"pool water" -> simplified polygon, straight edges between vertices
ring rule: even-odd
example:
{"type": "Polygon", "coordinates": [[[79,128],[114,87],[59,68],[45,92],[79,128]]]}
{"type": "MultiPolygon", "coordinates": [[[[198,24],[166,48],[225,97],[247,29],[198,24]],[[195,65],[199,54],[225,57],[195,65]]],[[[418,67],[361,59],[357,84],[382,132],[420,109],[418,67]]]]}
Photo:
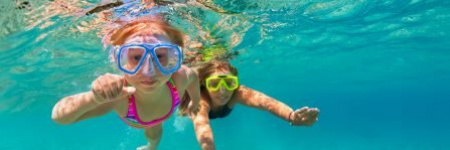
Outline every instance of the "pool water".
{"type": "MultiPolygon", "coordinates": [[[[347,0],[335,1],[327,0],[305,1],[291,0],[239,1],[235,0],[229,1],[220,0],[213,3],[229,13],[217,13],[203,7],[184,5],[170,11],[172,23],[187,34],[200,40],[203,34],[182,16],[188,14],[202,19],[196,20],[203,30],[210,31],[215,41],[203,40],[204,44],[225,43],[231,50],[240,54],[230,61],[239,69],[240,83],[269,95],[295,108],[305,106],[318,107],[320,111],[319,121],[313,127],[292,127],[286,122],[267,112],[238,105],[227,118],[211,121],[217,150],[283,150],[287,149],[334,150],[450,150],[450,85],[450,2],[434,0],[347,0]]],[[[81,32],[76,26],[95,17],[76,17],[62,13],[56,13],[47,17],[43,14],[46,2],[31,2],[27,8],[15,9],[20,2],[1,2],[0,39],[0,149],[10,150],[19,149],[71,150],[86,149],[109,149],[130,150],[147,143],[142,131],[128,127],[113,113],[71,125],[62,126],[55,123],[50,118],[53,105],[62,97],[89,90],[91,82],[98,76],[108,72],[119,73],[110,63],[96,30],[81,32]]],[[[192,124],[188,118],[173,116],[164,123],[163,137],[159,149],[164,150],[183,149],[200,149],[196,140],[192,124]]],[[[75,3],[81,8],[87,8],[99,2],[91,0],[75,3]]]]}

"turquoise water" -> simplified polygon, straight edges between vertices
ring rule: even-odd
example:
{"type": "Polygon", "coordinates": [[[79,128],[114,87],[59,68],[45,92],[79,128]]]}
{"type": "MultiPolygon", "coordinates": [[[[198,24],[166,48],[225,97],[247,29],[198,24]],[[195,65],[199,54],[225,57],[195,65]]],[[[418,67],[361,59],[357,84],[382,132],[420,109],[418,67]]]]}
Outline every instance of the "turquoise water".
{"type": "MultiPolygon", "coordinates": [[[[450,108],[450,2],[428,0],[397,0],[377,1],[355,0],[329,1],[325,0],[309,1],[269,1],[216,1],[216,5],[239,14],[219,14],[193,7],[175,9],[172,22],[190,35],[200,37],[197,30],[183,20],[178,12],[190,13],[199,17],[204,29],[210,29],[218,40],[232,46],[232,50],[241,53],[231,61],[240,71],[239,76],[242,84],[263,92],[293,107],[300,107],[305,105],[318,107],[321,111],[318,122],[312,127],[292,127],[269,113],[237,105],[229,117],[211,122],[214,132],[217,149],[280,150],[288,149],[337,150],[450,150],[450,108]]],[[[57,125],[50,120],[51,107],[64,96],[88,90],[90,84],[98,75],[108,72],[115,72],[107,60],[107,56],[95,31],[83,33],[72,31],[74,24],[81,24],[82,19],[56,15],[45,19],[33,10],[42,10],[41,3],[32,2],[31,10],[15,10],[13,2],[2,2],[2,6],[0,21],[0,107],[0,149],[133,149],[146,143],[142,131],[128,127],[114,114],[66,126],[57,125]],[[33,16],[55,24],[46,26],[42,24],[32,25],[28,22],[39,23],[33,16]]],[[[189,119],[175,117],[164,123],[164,133],[159,150],[183,149],[199,149],[189,119]]]]}

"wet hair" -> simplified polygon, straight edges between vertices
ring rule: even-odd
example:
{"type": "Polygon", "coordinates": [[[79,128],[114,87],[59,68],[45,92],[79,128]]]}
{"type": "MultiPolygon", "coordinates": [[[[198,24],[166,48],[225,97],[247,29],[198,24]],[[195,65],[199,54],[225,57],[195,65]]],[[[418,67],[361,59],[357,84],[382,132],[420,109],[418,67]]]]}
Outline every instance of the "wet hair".
{"type": "MultiPolygon", "coordinates": [[[[216,71],[220,70],[224,70],[228,71],[233,75],[237,76],[238,74],[238,70],[227,61],[216,60],[212,60],[201,65],[200,63],[195,69],[195,70],[198,74],[200,85],[200,89],[201,93],[206,93],[208,92],[205,85],[206,79],[206,78],[210,76],[216,71]]],[[[190,101],[190,98],[186,92],[179,107],[179,115],[183,116],[187,115],[187,108],[190,101]]]]}
{"type": "Polygon", "coordinates": [[[118,28],[112,30],[104,37],[106,44],[112,45],[114,46],[123,45],[130,37],[139,36],[157,35],[162,36],[167,39],[171,42],[180,46],[180,47],[184,47],[183,35],[180,31],[176,29],[166,22],[160,20],[154,19],[139,19],[128,23],[118,28]]]}
{"type": "Polygon", "coordinates": [[[239,55],[239,51],[231,51],[229,47],[227,45],[221,44],[214,44],[208,47],[198,47],[194,48],[195,52],[187,53],[185,57],[184,63],[188,65],[193,66],[214,60],[214,61],[218,62],[222,61],[226,61],[226,62],[230,61],[239,55]]]}

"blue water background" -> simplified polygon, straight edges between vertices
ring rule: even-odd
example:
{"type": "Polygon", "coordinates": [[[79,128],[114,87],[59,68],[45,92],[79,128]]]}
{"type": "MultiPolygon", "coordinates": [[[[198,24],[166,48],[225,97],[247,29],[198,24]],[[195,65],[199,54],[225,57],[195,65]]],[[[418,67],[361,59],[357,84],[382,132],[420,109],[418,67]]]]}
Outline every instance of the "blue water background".
{"type": "MultiPolygon", "coordinates": [[[[293,107],[312,106],[321,110],[318,122],[312,127],[290,127],[288,123],[266,112],[238,105],[228,118],[211,121],[217,149],[276,150],[294,149],[331,150],[450,150],[450,2],[433,0],[399,0],[377,1],[355,0],[333,1],[315,1],[217,1],[223,8],[244,14],[245,22],[235,31],[242,39],[231,50],[241,52],[232,62],[239,70],[239,77],[242,84],[265,93],[293,107]]],[[[4,8],[3,13],[14,11],[11,16],[2,16],[0,51],[0,149],[119,149],[128,150],[146,144],[143,132],[126,126],[114,113],[101,117],[66,126],[57,125],[50,120],[52,106],[62,97],[89,90],[89,85],[98,75],[116,71],[111,67],[98,37],[93,33],[75,33],[68,31],[71,19],[59,19],[55,25],[44,28],[27,28],[25,21],[19,19],[25,11],[4,8]]],[[[173,117],[164,124],[164,133],[160,150],[187,149],[199,149],[189,119],[173,117]]],[[[229,37],[225,29],[216,29],[217,34],[229,37]]],[[[214,25],[216,18],[204,18],[214,25]]],[[[2,2],[6,7],[12,5],[2,2]]]]}

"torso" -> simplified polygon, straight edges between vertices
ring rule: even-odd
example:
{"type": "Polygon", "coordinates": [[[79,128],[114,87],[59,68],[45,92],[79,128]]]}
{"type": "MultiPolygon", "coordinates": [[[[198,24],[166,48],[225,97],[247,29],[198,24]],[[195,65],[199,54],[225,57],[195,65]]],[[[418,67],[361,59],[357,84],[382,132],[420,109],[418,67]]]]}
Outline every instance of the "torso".
{"type": "MultiPolygon", "coordinates": [[[[140,97],[135,97],[137,101],[135,101],[137,113],[141,121],[145,122],[149,122],[162,117],[169,113],[172,107],[172,98],[171,93],[169,87],[164,84],[164,94],[158,98],[146,98],[145,101],[137,100],[140,97]]],[[[183,96],[186,89],[189,83],[186,79],[186,75],[184,72],[186,68],[183,66],[180,70],[173,74],[172,77],[174,83],[178,91],[178,95],[179,97],[183,96]]],[[[120,117],[126,117],[128,113],[129,101],[128,99],[123,99],[116,102],[114,109],[119,116],[120,117]]]]}

